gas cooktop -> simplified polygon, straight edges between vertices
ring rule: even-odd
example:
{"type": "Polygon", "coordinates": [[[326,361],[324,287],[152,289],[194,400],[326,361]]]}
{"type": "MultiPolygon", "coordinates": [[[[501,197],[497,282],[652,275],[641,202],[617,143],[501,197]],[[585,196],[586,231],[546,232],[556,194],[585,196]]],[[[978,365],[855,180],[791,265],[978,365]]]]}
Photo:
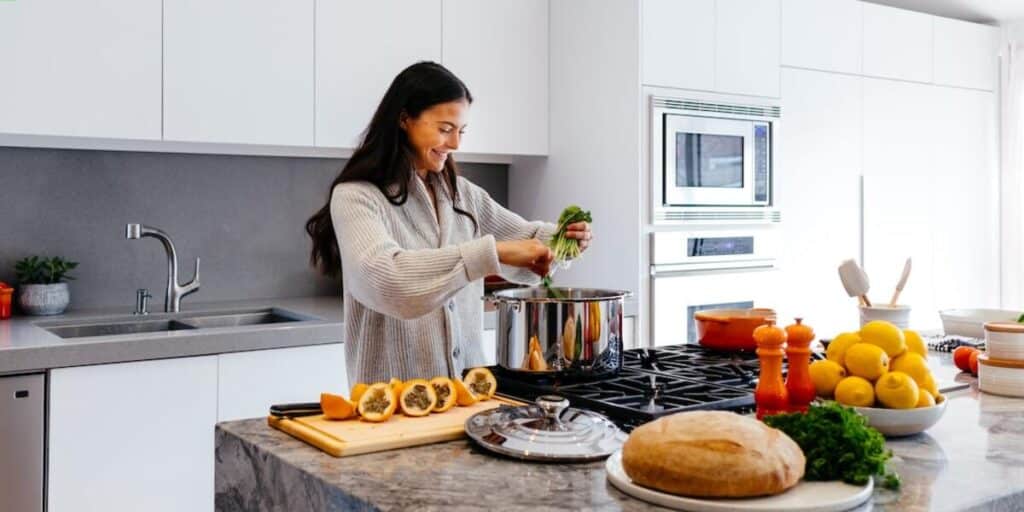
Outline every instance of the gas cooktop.
{"type": "Polygon", "coordinates": [[[560,382],[553,379],[539,379],[533,376],[523,376],[504,371],[499,367],[492,368],[499,380],[500,394],[529,402],[544,394],[556,394],[568,398],[572,406],[603,413],[627,432],[639,425],[665,415],[689,410],[710,409],[750,412],[754,407],[753,392],[756,386],[759,367],[757,356],[751,352],[721,352],[709,350],[693,344],[685,344],[646,349],[636,349],[623,352],[623,367],[618,374],[589,381],[560,382]]]}

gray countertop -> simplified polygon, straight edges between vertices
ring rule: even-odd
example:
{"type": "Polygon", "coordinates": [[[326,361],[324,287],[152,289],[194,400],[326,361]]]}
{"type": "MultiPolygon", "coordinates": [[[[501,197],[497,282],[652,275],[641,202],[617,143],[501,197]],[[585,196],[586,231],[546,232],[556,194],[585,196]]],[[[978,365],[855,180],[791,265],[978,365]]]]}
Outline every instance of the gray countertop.
{"type": "MultiPolygon", "coordinates": [[[[344,335],[342,297],[300,297],[211,302],[187,302],[182,305],[182,314],[224,312],[270,308],[278,308],[316,319],[293,323],[271,324],[80,338],[62,339],[39,326],[55,323],[78,322],[156,320],[174,315],[153,312],[145,317],[132,317],[129,307],[79,310],[60,315],[42,317],[16,316],[0,322],[0,375],[41,371],[53,368],[157,359],[343,342],[344,335]]],[[[485,329],[494,329],[495,313],[489,312],[484,315],[485,329]]]]}
{"type": "MultiPolygon", "coordinates": [[[[529,463],[498,457],[482,452],[466,440],[336,459],[267,426],[263,418],[218,424],[216,431],[216,503],[218,511],[292,510],[527,510],[531,511],[577,509],[598,510],[646,510],[658,508],[626,496],[607,483],[603,462],[576,465],[529,463]]],[[[887,441],[895,456],[890,466],[900,474],[904,484],[900,493],[876,489],[872,502],[860,510],[1019,510],[1024,508],[1024,401],[979,393],[972,378],[962,375],[955,380],[971,382],[970,388],[948,394],[949,403],[943,419],[924,434],[887,441]]],[[[948,360],[949,355],[931,356],[948,360]]]]}
{"type": "MultiPolygon", "coordinates": [[[[304,297],[183,304],[182,312],[224,312],[268,308],[279,308],[316,319],[302,322],[173,331],[140,334],[63,339],[36,325],[57,322],[75,322],[104,321],[112,319],[134,320],[128,308],[110,308],[75,311],[62,315],[43,317],[20,316],[0,321],[0,374],[29,372],[62,367],[156,359],[343,342],[342,303],[341,297],[304,297]]],[[[154,320],[170,316],[164,313],[152,313],[144,318],[154,320]]]]}

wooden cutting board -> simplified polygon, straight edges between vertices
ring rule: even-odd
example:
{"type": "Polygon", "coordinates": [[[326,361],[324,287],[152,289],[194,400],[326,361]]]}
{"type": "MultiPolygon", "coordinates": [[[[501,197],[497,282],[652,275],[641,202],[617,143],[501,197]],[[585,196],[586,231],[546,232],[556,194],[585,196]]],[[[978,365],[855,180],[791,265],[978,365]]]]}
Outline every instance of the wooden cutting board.
{"type": "Polygon", "coordinates": [[[386,422],[376,423],[353,419],[340,421],[327,419],[322,415],[287,418],[268,416],[268,424],[335,457],[349,456],[460,439],[465,436],[464,425],[467,419],[475,413],[495,408],[501,405],[522,405],[522,403],[499,397],[495,397],[490,400],[481,402],[468,407],[456,407],[443,413],[431,414],[425,417],[408,417],[397,413],[386,422]]]}

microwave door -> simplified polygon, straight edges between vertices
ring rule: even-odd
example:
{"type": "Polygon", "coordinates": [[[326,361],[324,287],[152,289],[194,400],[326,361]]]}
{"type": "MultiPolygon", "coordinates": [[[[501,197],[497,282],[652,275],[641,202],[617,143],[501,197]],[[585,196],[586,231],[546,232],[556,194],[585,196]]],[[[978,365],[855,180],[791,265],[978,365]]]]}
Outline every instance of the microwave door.
{"type": "Polygon", "coordinates": [[[665,114],[663,188],[664,192],[663,203],[667,205],[685,206],[692,205],[739,205],[750,204],[752,197],[751,190],[754,182],[752,154],[754,148],[750,121],[685,116],[665,114]]]}

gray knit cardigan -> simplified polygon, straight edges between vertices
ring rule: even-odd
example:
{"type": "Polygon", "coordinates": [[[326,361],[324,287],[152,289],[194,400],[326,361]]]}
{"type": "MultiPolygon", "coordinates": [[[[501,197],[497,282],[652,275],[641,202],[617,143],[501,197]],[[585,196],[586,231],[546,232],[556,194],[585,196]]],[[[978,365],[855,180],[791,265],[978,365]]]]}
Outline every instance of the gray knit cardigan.
{"type": "Polygon", "coordinates": [[[462,177],[458,178],[458,207],[471,213],[480,225],[476,230],[471,220],[453,210],[452,201],[439,175],[429,174],[437,194],[436,216],[426,184],[415,175],[409,185],[408,200],[402,205],[392,205],[375,185],[361,181],[338,184],[332,192],[330,211],[341,255],[344,293],[345,348],[348,382],[374,383],[396,377],[401,379],[461,376],[462,369],[485,364],[482,346],[483,324],[483,277],[497,273],[511,281],[534,284],[540,279],[528,271],[498,264],[496,241],[536,238],[548,240],[557,226],[542,222],[529,222],[498,204],[481,188],[462,177]]]}

